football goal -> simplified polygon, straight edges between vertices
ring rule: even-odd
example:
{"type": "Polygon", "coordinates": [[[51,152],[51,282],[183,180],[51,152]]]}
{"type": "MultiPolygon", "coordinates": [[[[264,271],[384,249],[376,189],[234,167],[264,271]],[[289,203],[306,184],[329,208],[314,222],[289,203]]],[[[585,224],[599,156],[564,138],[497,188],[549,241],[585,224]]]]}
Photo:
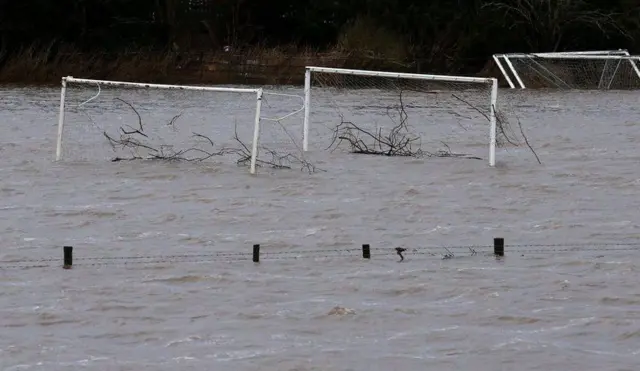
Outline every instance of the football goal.
{"type": "Polygon", "coordinates": [[[289,168],[292,159],[298,159],[302,149],[292,132],[300,136],[303,106],[303,97],[299,96],[266,92],[261,88],[242,88],[170,85],[98,80],[64,77],[62,81],[55,160],[72,162],[99,161],[162,160],[195,162],[212,161],[246,166],[252,175],[262,166],[289,168]],[[278,112],[269,113],[270,107],[276,107],[278,112]],[[298,113],[298,121],[291,120],[298,113]]]}
{"type": "Polygon", "coordinates": [[[627,50],[611,50],[609,51],[591,51],[524,54],[497,54],[492,57],[508,85],[513,89],[538,88],[584,89],[599,89],[603,90],[616,89],[635,89],[640,88],[640,56],[631,56],[627,50]]]}
{"type": "MultiPolygon", "coordinates": [[[[347,145],[351,144],[351,152],[385,154],[385,152],[371,148],[385,143],[386,138],[399,138],[396,144],[400,146],[410,143],[422,153],[433,154],[453,155],[462,152],[488,160],[490,166],[495,166],[496,133],[497,79],[457,76],[399,73],[317,67],[307,67],[305,77],[305,106],[303,132],[303,150],[331,148],[332,144],[349,136],[347,145]],[[397,135],[401,130],[407,132],[406,137],[397,135]],[[366,141],[378,138],[370,145],[366,141]]],[[[409,151],[397,151],[403,155],[414,153],[409,151]]]]}

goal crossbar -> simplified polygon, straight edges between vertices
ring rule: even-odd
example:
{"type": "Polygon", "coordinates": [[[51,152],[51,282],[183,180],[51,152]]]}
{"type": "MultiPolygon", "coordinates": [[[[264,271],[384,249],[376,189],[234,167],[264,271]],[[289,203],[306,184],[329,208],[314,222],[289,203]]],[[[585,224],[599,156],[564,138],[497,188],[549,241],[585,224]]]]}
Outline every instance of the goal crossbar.
{"type": "MultiPolygon", "coordinates": [[[[519,88],[524,89],[527,87],[523,80],[520,73],[513,63],[513,60],[526,60],[538,65],[539,69],[543,72],[548,74],[549,78],[543,77],[553,84],[567,88],[571,88],[567,83],[543,66],[539,65],[536,61],[547,60],[547,61],[560,60],[571,60],[602,61],[606,62],[611,61],[615,61],[629,63],[633,71],[633,75],[640,81],[640,69],[638,65],[640,62],[640,56],[631,55],[627,50],[621,49],[619,50],[599,51],[560,52],[538,53],[520,53],[494,54],[492,57],[508,85],[513,89],[519,88]]],[[[606,64],[601,71],[601,77],[599,87],[602,87],[605,80],[606,70],[606,64]]]]}
{"type": "Polygon", "coordinates": [[[533,53],[534,55],[541,56],[552,56],[575,55],[582,55],[586,56],[595,55],[629,56],[631,54],[625,49],[619,49],[617,50],[604,50],[582,51],[573,51],[557,52],[553,52],[533,53]]]}
{"type": "Polygon", "coordinates": [[[256,99],[254,125],[250,167],[250,173],[254,174],[256,170],[258,147],[260,128],[261,106],[263,92],[263,88],[231,88],[219,87],[175,85],[163,84],[141,83],[118,81],[101,80],[78,78],[68,76],[62,78],[62,86],[61,91],[58,124],[55,161],[60,161],[62,154],[62,147],[65,116],[65,103],[67,84],[69,83],[92,84],[119,87],[124,87],[150,89],[181,90],[217,92],[223,92],[245,94],[255,94],[256,99]]]}
{"type": "Polygon", "coordinates": [[[361,70],[334,68],[308,66],[306,69],[307,72],[313,72],[334,73],[348,75],[354,75],[376,77],[384,77],[408,79],[427,80],[450,82],[483,83],[490,84],[495,80],[492,78],[484,78],[460,76],[425,74],[405,73],[399,73],[379,71],[361,70]]]}
{"type": "Polygon", "coordinates": [[[496,132],[497,125],[496,116],[498,89],[498,83],[496,78],[484,78],[478,77],[409,73],[400,73],[380,71],[347,69],[311,66],[307,66],[305,72],[304,101],[303,145],[303,151],[308,151],[311,102],[311,87],[312,73],[325,73],[346,75],[406,79],[442,82],[482,84],[490,86],[490,97],[488,102],[489,108],[488,112],[490,134],[489,137],[489,166],[495,166],[496,132]]]}

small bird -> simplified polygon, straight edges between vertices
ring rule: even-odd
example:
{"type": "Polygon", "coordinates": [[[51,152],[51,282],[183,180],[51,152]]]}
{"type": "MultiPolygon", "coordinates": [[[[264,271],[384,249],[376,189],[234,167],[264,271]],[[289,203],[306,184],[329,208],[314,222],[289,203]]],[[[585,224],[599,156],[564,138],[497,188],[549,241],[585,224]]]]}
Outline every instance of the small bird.
{"type": "Polygon", "coordinates": [[[395,248],[395,249],[397,253],[400,257],[401,258],[400,261],[403,261],[404,259],[403,255],[402,254],[405,250],[406,252],[406,248],[398,247],[395,248]]]}

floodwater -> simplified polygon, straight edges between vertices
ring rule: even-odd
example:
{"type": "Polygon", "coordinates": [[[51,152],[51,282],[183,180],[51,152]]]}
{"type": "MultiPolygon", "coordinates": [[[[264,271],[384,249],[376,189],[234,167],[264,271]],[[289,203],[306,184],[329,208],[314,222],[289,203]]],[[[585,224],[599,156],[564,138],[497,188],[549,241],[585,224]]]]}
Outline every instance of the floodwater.
{"type": "MultiPolygon", "coordinates": [[[[453,151],[483,158],[409,158],[354,155],[341,150],[325,151],[333,121],[325,104],[314,105],[309,150],[303,158],[321,169],[315,172],[260,167],[256,176],[236,164],[237,155],[214,156],[207,161],[108,161],[112,156],[102,129],[117,139],[119,127],[137,128],[137,117],[127,105],[111,98],[118,96],[137,107],[146,128],[172,144],[192,140],[194,131],[233,147],[233,126],[238,125],[240,138],[250,144],[255,101],[249,93],[239,98],[203,94],[182,99],[171,92],[102,91],[103,101],[70,90],[61,162],[55,162],[59,89],[1,88],[0,94],[0,364],[2,370],[451,370],[636,370],[640,356],[640,196],[640,92],[499,92],[504,110],[517,115],[541,165],[526,146],[497,148],[497,167],[488,167],[488,124],[456,105],[406,102],[415,131],[422,134],[424,150],[435,151],[442,140],[453,151]],[[499,260],[487,254],[495,236],[506,239],[506,257],[499,260]],[[74,246],[74,268],[62,270],[62,245],[74,246]],[[257,265],[251,261],[252,244],[260,244],[264,259],[257,265]],[[358,249],[365,243],[372,245],[372,259],[363,260],[358,249]],[[402,264],[392,248],[407,247],[402,264]],[[179,128],[168,125],[172,117],[185,111],[177,121],[179,128]],[[473,256],[466,245],[480,245],[473,256]],[[141,256],[145,259],[98,259],[141,256]]],[[[279,122],[264,120],[262,138],[271,148],[293,151],[298,148],[277,132],[284,127],[298,141],[302,130],[300,112],[279,122]]],[[[376,93],[363,92],[338,100],[364,122],[375,122],[387,113],[368,113],[376,93]]],[[[267,95],[263,117],[277,118],[299,109],[296,97],[267,95]]],[[[298,95],[301,89],[282,88],[279,93],[298,95]]],[[[125,150],[117,156],[133,156],[125,150]]]]}

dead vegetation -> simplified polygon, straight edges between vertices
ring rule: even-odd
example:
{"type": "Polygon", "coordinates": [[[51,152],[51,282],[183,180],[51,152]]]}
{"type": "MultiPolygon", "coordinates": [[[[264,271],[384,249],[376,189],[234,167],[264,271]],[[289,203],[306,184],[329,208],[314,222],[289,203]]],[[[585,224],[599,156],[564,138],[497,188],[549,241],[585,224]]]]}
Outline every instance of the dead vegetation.
{"type": "Polygon", "coordinates": [[[44,46],[33,44],[9,55],[4,55],[0,50],[0,83],[29,84],[59,84],[62,76],[72,76],[93,79],[124,81],[145,81],[151,83],[182,84],[227,84],[231,83],[268,85],[273,84],[298,84],[303,82],[305,66],[314,65],[342,68],[373,69],[397,69],[404,66],[410,71],[410,67],[400,60],[383,56],[362,54],[338,47],[326,51],[305,47],[280,46],[276,47],[256,46],[234,49],[230,51],[216,50],[185,52],[147,50],[143,49],[130,52],[124,51],[116,53],[92,52],[81,52],[72,47],[58,46],[55,51],[52,43],[44,46]]]}
{"type": "MultiPolygon", "coordinates": [[[[113,98],[127,105],[137,115],[137,124],[133,125],[126,125],[119,128],[117,136],[103,131],[104,136],[114,151],[124,151],[130,154],[124,157],[119,156],[112,158],[113,162],[123,161],[146,160],[201,162],[217,156],[231,155],[236,157],[236,165],[246,167],[251,164],[252,154],[250,147],[239,137],[236,126],[234,136],[237,146],[227,147],[218,146],[209,136],[199,133],[193,132],[191,136],[200,142],[194,146],[185,148],[178,148],[174,145],[156,144],[149,137],[145,130],[142,117],[136,108],[130,103],[120,98],[113,98]]],[[[256,161],[256,167],[268,167],[274,169],[291,169],[298,166],[302,171],[311,173],[322,171],[302,156],[269,148],[265,146],[259,145],[256,161]]],[[[174,127],[181,114],[173,117],[167,125],[174,127]]]]}
{"type": "MultiPolygon", "coordinates": [[[[531,145],[525,133],[520,120],[516,115],[517,122],[521,137],[519,140],[513,129],[510,121],[506,113],[498,109],[494,105],[493,110],[495,112],[496,128],[496,147],[504,147],[508,145],[517,147],[525,144],[533,154],[538,164],[542,164],[541,160],[534,149],[531,145]]],[[[492,119],[485,113],[466,100],[454,94],[451,94],[454,98],[467,105],[472,109],[476,111],[489,121],[492,119]]]]}
{"type": "MultiPolygon", "coordinates": [[[[482,160],[482,158],[468,154],[453,152],[450,146],[446,143],[441,141],[442,148],[432,152],[422,149],[421,142],[421,137],[411,132],[408,125],[408,115],[405,108],[402,91],[399,91],[398,105],[386,107],[386,115],[394,126],[386,133],[381,127],[375,130],[368,130],[353,122],[345,120],[344,116],[340,115],[341,122],[335,126],[331,142],[327,149],[335,149],[343,143],[346,143],[351,153],[357,154],[422,158],[427,157],[443,157],[482,160]]],[[[539,164],[541,164],[539,157],[527,139],[519,119],[517,124],[520,130],[521,140],[517,137],[507,117],[503,112],[498,111],[494,108],[496,115],[496,146],[501,147],[508,145],[517,146],[524,144],[530,149],[539,164]]],[[[489,121],[491,120],[489,116],[471,103],[452,93],[454,98],[462,102],[481,114],[489,121]]]]}
{"type": "Polygon", "coordinates": [[[386,113],[388,117],[394,125],[392,129],[387,133],[383,133],[381,128],[374,132],[369,131],[349,121],[345,121],[343,116],[341,116],[341,121],[335,128],[331,144],[330,143],[329,148],[338,146],[344,141],[349,144],[352,153],[389,156],[419,157],[424,154],[420,147],[420,137],[414,135],[410,133],[407,125],[408,116],[404,107],[402,96],[402,92],[400,92],[400,103],[396,110],[399,119],[393,118],[392,113],[393,107],[387,107],[386,113]]]}

